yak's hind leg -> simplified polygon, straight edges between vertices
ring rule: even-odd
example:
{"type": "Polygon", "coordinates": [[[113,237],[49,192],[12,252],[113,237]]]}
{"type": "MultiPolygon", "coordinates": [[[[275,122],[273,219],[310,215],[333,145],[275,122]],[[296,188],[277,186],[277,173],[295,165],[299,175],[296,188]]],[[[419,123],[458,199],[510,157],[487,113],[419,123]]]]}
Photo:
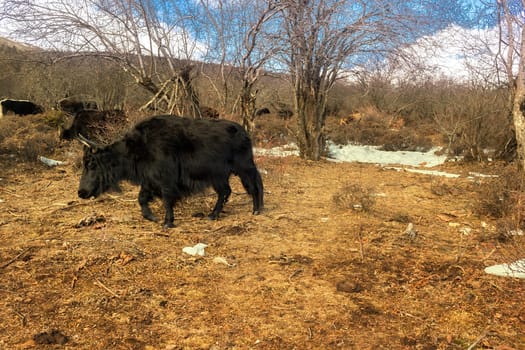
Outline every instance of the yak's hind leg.
{"type": "Polygon", "coordinates": [[[261,211],[263,207],[263,186],[262,179],[259,172],[255,166],[248,168],[244,168],[237,171],[237,174],[240,178],[243,186],[248,193],[252,196],[253,202],[253,214],[258,215],[261,211]]]}
{"type": "Polygon", "coordinates": [[[141,209],[142,216],[146,219],[154,222],[158,222],[158,221],[157,217],[153,214],[149,206],[149,202],[153,201],[154,196],[152,192],[144,187],[141,187],[138,197],[138,201],[140,205],[141,209]]]}
{"type": "Polygon", "coordinates": [[[212,212],[207,217],[212,220],[216,220],[219,216],[222,211],[224,204],[227,202],[232,191],[227,178],[222,181],[215,183],[212,185],[217,194],[217,201],[212,212]]]}

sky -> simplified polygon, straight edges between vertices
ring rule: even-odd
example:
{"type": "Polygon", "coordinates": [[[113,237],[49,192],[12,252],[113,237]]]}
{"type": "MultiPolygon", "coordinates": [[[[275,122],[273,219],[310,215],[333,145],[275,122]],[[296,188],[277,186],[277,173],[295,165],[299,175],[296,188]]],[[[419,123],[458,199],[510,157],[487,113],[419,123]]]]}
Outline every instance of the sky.
{"type": "MultiPolygon", "coordinates": [[[[481,30],[468,28],[473,26],[473,14],[465,15],[460,11],[451,11],[450,17],[451,25],[445,29],[420,38],[415,44],[405,50],[421,54],[421,60],[427,64],[429,69],[446,76],[460,77],[462,79],[468,78],[465,67],[465,63],[472,63],[464,61],[466,55],[471,60],[480,58],[475,56],[475,51],[465,52],[464,43],[473,42],[475,36],[481,37],[487,34],[491,35],[492,40],[497,40],[497,36],[491,28],[481,30]]],[[[170,45],[183,42],[189,42],[186,40],[181,40],[181,37],[190,33],[177,30],[176,26],[172,26],[170,30],[165,30],[170,33],[165,37],[170,41],[170,45]]],[[[82,6],[80,0],[78,6],[81,10],[76,13],[83,13],[82,10],[95,21],[100,21],[104,20],[104,16],[96,16],[90,12],[95,11],[89,6],[82,6]]],[[[9,35],[10,31],[10,24],[4,20],[0,20],[0,35],[16,40],[18,39],[9,35]]],[[[191,50],[196,55],[203,55],[206,50],[204,43],[199,43],[191,50]]],[[[466,5],[476,6],[480,4],[480,0],[463,0],[466,5]]],[[[144,47],[148,46],[149,42],[144,35],[144,47]]],[[[443,1],[443,6],[450,6],[446,4],[454,0],[443,1]]],[[[175,47],[174,50],[181,52],[185,51],[184,49],[175,47]]],[[[153,47],[153,53],[158,52],[158,48],[153,47]]],[[[477,47],[482,47],[483,43],[479,41],[477,47]]],[[[0,0],[0,9],[5,1],[0,0]]],[[[51,3],[49,0],[36,0],[39,1],[51,3]]],[[[69,4],[74,2],[68,1],[62,1],[69,4]]],[[[57,29],[57,34],[61,31],[57,29]]]]}

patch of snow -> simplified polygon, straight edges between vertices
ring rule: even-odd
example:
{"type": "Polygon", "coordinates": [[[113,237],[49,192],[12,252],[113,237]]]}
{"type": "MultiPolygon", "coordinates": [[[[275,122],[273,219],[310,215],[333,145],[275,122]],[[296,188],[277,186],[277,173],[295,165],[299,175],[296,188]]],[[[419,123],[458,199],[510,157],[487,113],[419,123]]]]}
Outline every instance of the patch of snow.
{"type": "MultiPolygon", "coordinates": [[[[427,169],[421,169],[432,167],[443,164],[447,159],[447,155],[438,155],[439,148],[434,148],[427,152],[395,151],[389,151],[379,150],[380,146],[358,145],[353,144],[343,145],[338,145],[329,141],[327,144],[329,156],[327,160],[334,162],[356,162],[376,164],[382,166],[386,169],[398,171],[404,171],[435,176],[441,176],[451,178],[458,178],[462,175],[435,170],[427,169]],[[402,167],[390,166],[394,164],[402,167]]],[[[258,156],[269,156],[276,157],[299,156],[299,151],[298,147],[294,142],[286,145],[272,148],[254,148],[254,154],[258,156]]],[[[489,175],[473,172],[469,172],[469,178],[490,177],[497,177],[497,175],[489,175]]]]}
{"type": "Polygon", "coordinates": [[[404,171],[423,174],[437,176],[442,176],[450,178],[457,178],[461,176],[459,175],[435,170],[417,169],[410,168],[392,167],[385,167],[385,169],[400,171],[404,171]]]}
{"type": "Polygon", "coordinates": [[[380,150],[378,146],[360,145],[338,145],[328,142],[329,156],[332,159],[349,162],[355,162],[372,163],[384,165],[391,164],[397,164],[411,166],[433,167],[444,163],[447,159],[447,155],[437,155],[436,153],[441,148],[434,148],[427,152],[394,151],[388,151],[380,150]]]}
{"type": "Polygon", "coordinates": [[[521,259],[514,262],[510,264],[503,264],[490,266],[484,269],[487,274],[505,277],[513,277],[518,278],[525,279],[525,259],[521,259]]]}
{"type": "Polygon", "coordinates": [[[499,176],[497,175],[489,175],[476,172],[469,172],[469,177],[473,177],[490,178],[495,178],[499,176]]]}
{"type": "MultiPolygon", "coordinates": [[[[386,151],[380,150],[378,146],[360,145],[338,145],[331,142],[327,142],[329,156],[327,160],[338,162],[357,162],[378,164],[382,165],[395,164],[410,166],[417,166],[431,167],[442,164],[446,161],[447,155],[437,155],[436,153],[441,148],[434,148],[427,152],[393,151],[386,151]]],[[[258,156],[273,156],[277,157],[298,156],[299,152],[298,146],[294,143],[272,148],[254,148],[254,154],[258,156]]]]}
{"type": "Polygon", "coordinates": [[[299,151],[298,146],[294,143],[290,143],[286,145],[270,148],[254,148],[254,154],[257,156],[269,156],[278,157],[295,156],[299,156],[299,151]]]}

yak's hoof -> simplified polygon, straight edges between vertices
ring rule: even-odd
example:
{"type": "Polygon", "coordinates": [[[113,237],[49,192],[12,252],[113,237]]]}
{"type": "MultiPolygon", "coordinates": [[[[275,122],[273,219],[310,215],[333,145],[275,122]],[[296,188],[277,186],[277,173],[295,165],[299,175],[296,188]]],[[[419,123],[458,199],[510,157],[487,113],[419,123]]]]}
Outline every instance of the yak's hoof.
{"type": "Polygon", "coordinates": [[[147,215],[143,215],[143,217],[147,220],[154,222],[158,222],[159,221],[158,218],[151,214],[147,215]]]}
{"type": "Polygon", "coordinates": [[[209,214],[207,217],[209,220],[217,220],[219,215],[214,213],[209,214]]]}
{"type": "Polygon", "coordinates": [[[164,229],[174,228],[176,226],[172,223],[174,222],[165,222],[163,226],[164,229]]]}

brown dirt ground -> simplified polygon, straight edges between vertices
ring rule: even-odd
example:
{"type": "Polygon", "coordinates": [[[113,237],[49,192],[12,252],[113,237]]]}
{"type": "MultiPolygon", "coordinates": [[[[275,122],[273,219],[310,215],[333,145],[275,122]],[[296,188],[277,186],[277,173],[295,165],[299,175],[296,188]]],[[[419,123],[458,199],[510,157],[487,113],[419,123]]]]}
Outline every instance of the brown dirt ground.
{"type": "MultiPolygon", "coordinates": [[[[80,172],[73,162],[52,169],[40,164],[20,163],[4,154],[0,158],[0,349],[330,349],[525,349],[525,281],[485,275],[483,267],[502,262],[505,246],[491,237],[492,221],[474,215],[476,185],[484,180],[473,181],[464,176],[457,179],[442,179],[420,174],[384,169],[374,165],[303,161],[297,158],[256,158],[265,184],[265,210],[260,216],[252,216],[250,200],[235,177],[231,180],[234,193],[221,218],[216,222],[193,217],[192,213],[210,210],[214,201],[213,194],[197,195],[176,207],[176,228],[166,231],[158,224],[142,220],[136,199],[138,188],[126,184],[122,193],[107,194],[96,200],[83,201],[75,196],[80,172]],[[332,196],[351,183],[375,192],[375,203],[369,212],[355,211],[336,204],[332,196]],[[206,256],[197,258],[182,253],[182,248],[200,242],[207,243],[206,256]],[[403,232],[411,221],[417,233],[410,237],[403,232]],[[443,191],[431,190],[437,183],[443,191]]],[[[452,172],[467,174],[467,169],[452,164],[452,172]]],[[[164,215],[157,201],[153,210],[164,215]]]]}

